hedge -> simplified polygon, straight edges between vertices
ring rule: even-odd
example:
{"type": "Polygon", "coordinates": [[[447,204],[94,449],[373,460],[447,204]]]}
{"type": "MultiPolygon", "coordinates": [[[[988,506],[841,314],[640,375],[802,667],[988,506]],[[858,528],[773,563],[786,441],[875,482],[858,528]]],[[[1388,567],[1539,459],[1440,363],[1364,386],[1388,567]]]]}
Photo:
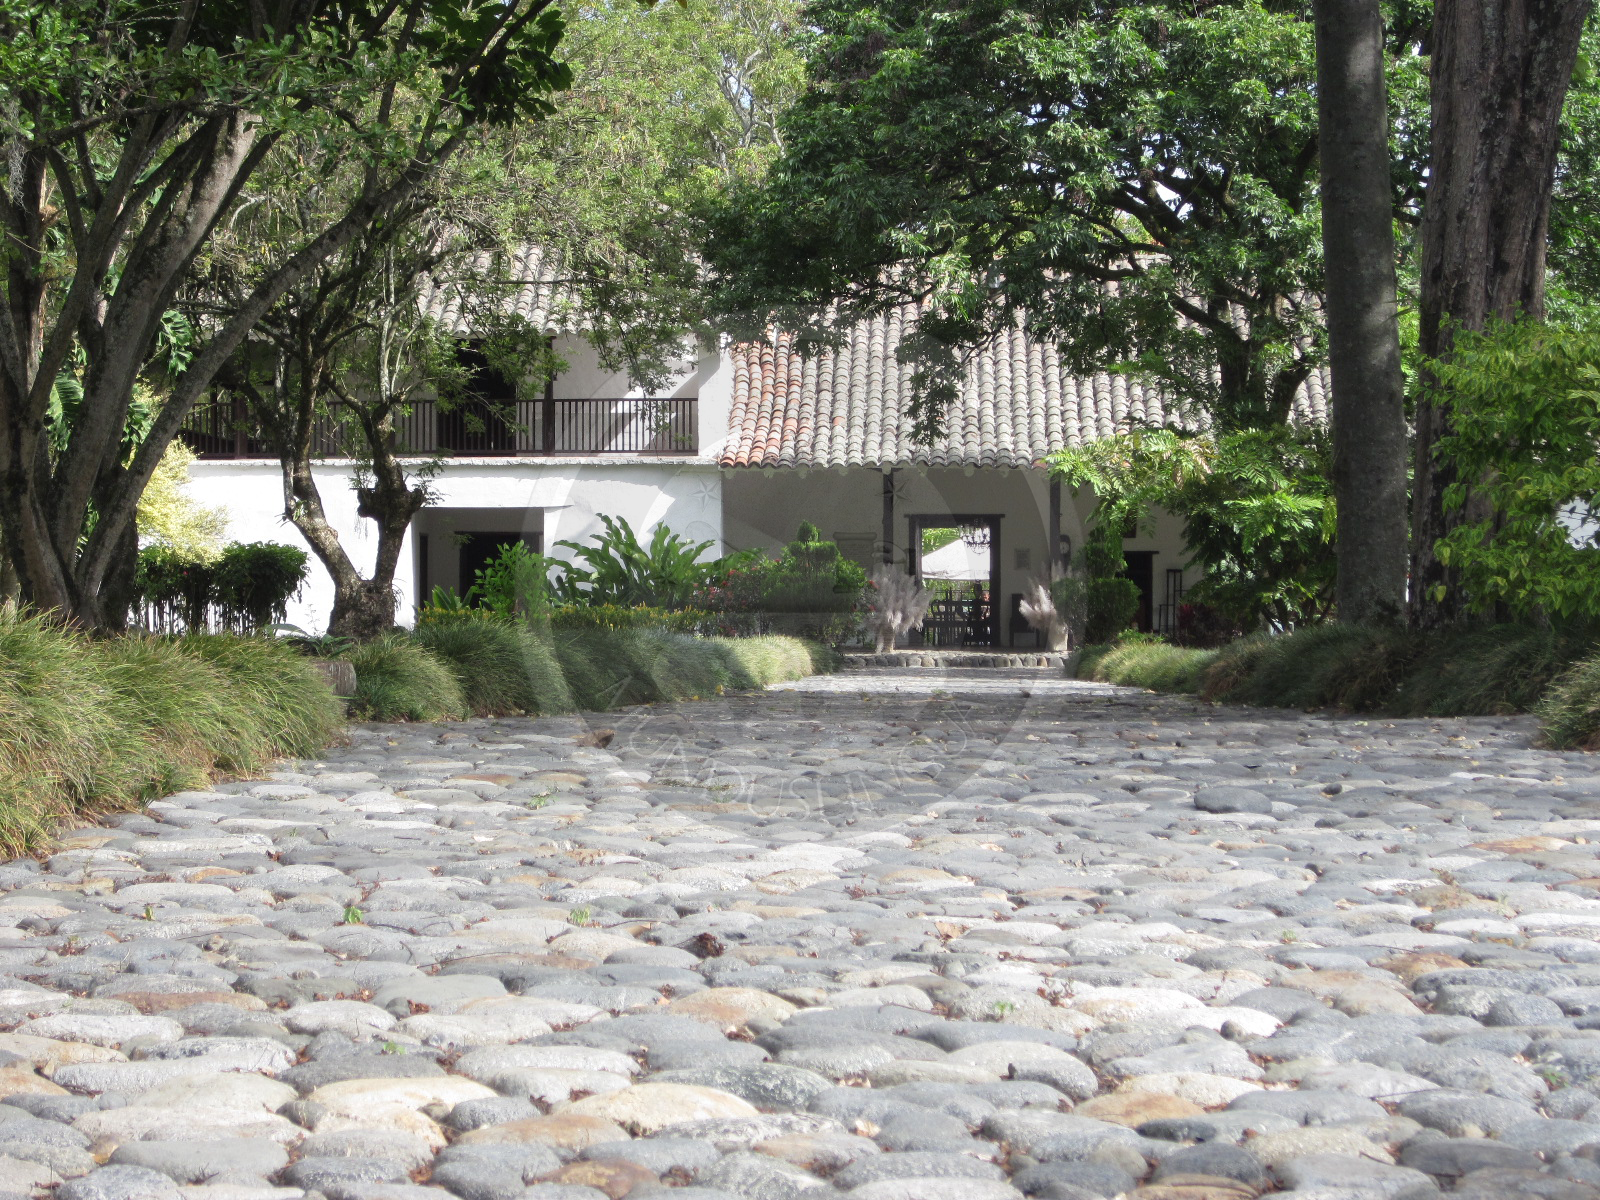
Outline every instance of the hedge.
{"type": "Polygon", "coordinates": [[[469,610],[447,616],[437,611],[414,632],[357,648],[348,655],[356,666],[358,682],[352,715],[369,720],[438,720],[462,715],[491,716],[610,710],[624,705],[697,698],[732,689],[751,689],[834,669],[838,658],[831,650],[792,637],[702,638],[651,625],[598,627],[562,622],[541,633],[519,623],[469,610]]]}
{"type": "Polygon", "coordinates": [[[1071,666],[1077,677],[1161,691],[1194,694],[1209,701],[1306,709],[1328,708],[1403,717],[1493,715],[1536,711],[1547,743],[1558,748],[1600,748],[1600,659],[1589,639],[1539,627],[1503,625],[1426,634],[1327,624],[1277,636],[1253,635],[1216,650],[1183,649],[1143,637],[1083,648],[1071,666]]]}

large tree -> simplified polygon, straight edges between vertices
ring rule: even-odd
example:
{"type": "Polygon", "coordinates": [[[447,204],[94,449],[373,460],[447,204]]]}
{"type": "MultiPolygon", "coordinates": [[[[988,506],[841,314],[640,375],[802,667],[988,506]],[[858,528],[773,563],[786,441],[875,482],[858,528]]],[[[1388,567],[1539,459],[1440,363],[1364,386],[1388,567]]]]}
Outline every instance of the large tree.
{"type": "MultiPolygon", "coordinates": [[[[1561,140],[1563,109],[1591,0],[1436,0],[1432,37],[1432,154],[1422,231],[1419,350],[1425,360],[1448,358],[1456,330],[1482,331],[1490,320],[1540,320],[1544,317],[1547,250],[1552,190],[1561,140]]],[[[1458,523],[1484,518],[1481,498],[1449,510],[1444,498],[1457,479],[1452,464],[1434,451],[1452,433],[1446,395],[1425,387],[1416,414],[1415,478],[1412,501],[1411,600],[1413,622],[1427,628],[1459,618],[1468,605],[1458,580],[1435,555],[1435,546],[1458,523]]]]}
{"type": "MultiPolygon", "coordinates": [[[[1231,0],[1200,6],[1096,0],[977,0],[954,11],[919,0],[821,0],[808,7],[810,88],[785,122],[785,153],[763,186],[744,189],[711,221],[708,245],[724,308],[752,330],[773,319],[814,330],[909,302],[922,306],[920,320],[902,352],[924,368],[923,428],[936,428],[950,381],[969,349],[1020,321],[1039,340],[1058,343],[1069,366],[1088,372],[1117,365],[1161,384],[1222,430],[1268,427],[1286,421],[1296,390],[1324,359],[1312,27],[1307,3],[1231,0]]],[[[1418,90],[1410,81],[1395,90],[1397,104],[1414,104],[1418,90]]],[[[1396,70],[1418,74],[1413,58],[1396,55],[1396,70]]]]}
{"type": "MultiPolygon", "coordinates": [[[[563,49],[574,79],[554,112],[484,133],[375,226],[306,273],[259,321],[219,378],[227,391],[246,397],[254,428],[281,459],[285,512],[334,581],[330,632],[365,638],[396,622],[394,576],[411,519],[430,497],[428,480],[440,463],[405,446],[396,428],[419,399],[457,404],[465,379],[454,351],[464,335],[483,345],[503,376],[537,387],[559,362],[546,355],[545,327],[529,328],[512,315],[514,296],[532,283],[553,286],[563,301],[548,319],[588,338],[608,361],[648,386],[683,355],[686,331],[702,323],[695,244],[677,213],[733,177],[757,174],[774,148],[776,112],[796,91],[798,58],[786,42],[796,8],[793,0],[717,0],[690,10],[625,1],[575,7],[563,49]],[[373,523],[370,558],[342,539],[328,516],[314,464],[331,450],[353,460],[359,515],[373,523]],[[423,316],[424,294],[440,286],[452,292],[448,327],[423,316]],[[537,261],[541,277],[524,280],[519,265],[537,261]]],[[[247,193],[241,216],[213,246],[213,267],[190,300],[196,319],[235,309],[256,284],[263,248],[300,239],[346,205],[361,179],[298,140],[286,143],[247,193]]]]}
{"type": "Polygon", "coordinates": [[[227,0],[55,0],[49,6],[6,0],[1,5],[0,130],[9,171],[0,183],[0,220],[6,235],[0,320],[0,529],[24,599],[91,628],[118,624],[122,615],[109,583],[131,560],[138,497],[190,409],[257,320],[315,265],[383,220],[478,128],[542,110],[569,74],[553,56],[563,25],[550,0],[280,0],[246,6],[227,0]],[[195,327],[196,343],[156,379],[163,403],[138,438],[128,438],[135,384],[147,377],[169,307],[192,280],[215,233],[279,143],[290,134],[314,136],[329,159],[359,161],[361,183],[345,207],[299,240],[272,248],[271,263],[236,309],[195,327]],[[52,403],[64,378],[82,393],[70,412],[52,403]]]}
{"type": "Polygon", "coordinates": [[[1337,518],[1337,598],[1340,620],[1359,623],[1397,623],[1405,617],[1407,437],[1399,334],[1389,124],[1386,98],[1383,17],[1378,0],[1316,0],[1322,228],[1326,272],[1325,301],[1332,386],[1333,480],[1337,518]]]}

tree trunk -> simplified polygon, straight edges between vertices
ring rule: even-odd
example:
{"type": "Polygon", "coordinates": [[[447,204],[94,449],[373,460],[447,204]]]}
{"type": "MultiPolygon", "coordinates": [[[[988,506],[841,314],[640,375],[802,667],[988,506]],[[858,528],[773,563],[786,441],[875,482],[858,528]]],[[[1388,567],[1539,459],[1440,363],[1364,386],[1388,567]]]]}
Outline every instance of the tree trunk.
{"type": "MultiPolygon", "coordinates": [[[[1482,330],[1490,319],[1543,318],[1546,233],[1563,106],[1590,0],[1435,0],[1432,61],[1432,156],[1423,217],[1419,348],[1425,359],[1448,356],[1454,329],[1482,330]]],[[[1474,507],[1446,513],[1441,496],[1454,479],[1450,464],[1435,460],[1435,445],[1451,431],[1448,413],[1436,391],[1426,387],[1418,403],[1412,526],[1410,603],[1413,625],[1430,629],[1461,618],[1466,605],[1457,580],[1435,557],[1434,545],[1456,525],[1483,516],[1474,507]]]]}
{"type": "Polygon", "coordinates": [[[1406,501],[1406,435],[1397,309],[1383,26],[1378,0],[1315,0],[1322,195],[1322,227],[1326,274],[1325,297],[1332,383],[1333,483],[1337,509],[1337,606],[1340,621],[1363,624],[1394,624],[1404,619],[1407,542],[1406,501]]]}
{"type": "MultiPolygon", "coordinates": [[[[335,595],[327,633],[366,641],[388,632],[395,625],[396,605],[394,578],[406,533],[415,514],[425,504],[425,490],[407,487],[402,474],[398,487],[377,485],[359,490],[358,514],[374,521],[378,527],[378,546],[371,578],[363,578],[328,520],[311,467],[310,458],[285,449],[282,460],[285,486],[285,514],[300,532],[331,577],[335,595]]],[[[381,480],[386,474],[380,465],[375,472],[381,480]]]]}
{"type": "Polygon", "coordinates": [[[113,634],[127,632],[130,611],[137,597],[138,539],[136,526],[130,525],[120,540],[114,561],[97,596],[94,627],[100,631],[113,634]]]}
{"type": "Polygon", "coordinates": [[[336,586],[328,633],[365,642],[381,636],[394,628],[397,603],[391,577],[388,582],[356,578],[347,586],[336,586]]]}

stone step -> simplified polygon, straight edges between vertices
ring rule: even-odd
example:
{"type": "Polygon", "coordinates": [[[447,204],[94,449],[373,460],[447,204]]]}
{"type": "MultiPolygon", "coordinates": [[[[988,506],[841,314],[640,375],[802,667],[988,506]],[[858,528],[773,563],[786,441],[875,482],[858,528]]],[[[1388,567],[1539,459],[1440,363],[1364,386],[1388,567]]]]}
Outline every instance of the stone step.
{"type": "Polygon", "coordinates": [[[1062,670],[1071,655],[1044,651],[999,651],[941,650],[928,649],[896,651],[884,654],[855,652],[843,654],[843,669],[882,668],[916,668],[944,670],[966,668],[1062,670]]]}

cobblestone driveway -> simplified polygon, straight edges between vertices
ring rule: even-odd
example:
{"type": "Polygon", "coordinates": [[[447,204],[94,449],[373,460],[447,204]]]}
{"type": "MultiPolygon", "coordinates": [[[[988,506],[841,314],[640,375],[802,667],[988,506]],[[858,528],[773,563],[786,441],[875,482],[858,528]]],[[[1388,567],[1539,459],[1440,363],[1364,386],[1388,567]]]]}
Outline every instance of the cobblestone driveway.
{"type": "Polygon", "coordinates": [[[1434,1196],[1600,1200],[1600,775],[1592,758],[1531,751],[1526,720],[1386,722],[1217,709],[1031,673],[853,673],[772,691],[573,720],[357,727],[349,745],[273,778],[174,796],[101,828],[72,832],[49,857],[0,869],[0,1194],[56,1189],[69,1200],[603,1200],[607,1197],[906,1200],[1244,1199],[1275,1190],[1303,1200],[1419,1200],[1434,1196]]]}

